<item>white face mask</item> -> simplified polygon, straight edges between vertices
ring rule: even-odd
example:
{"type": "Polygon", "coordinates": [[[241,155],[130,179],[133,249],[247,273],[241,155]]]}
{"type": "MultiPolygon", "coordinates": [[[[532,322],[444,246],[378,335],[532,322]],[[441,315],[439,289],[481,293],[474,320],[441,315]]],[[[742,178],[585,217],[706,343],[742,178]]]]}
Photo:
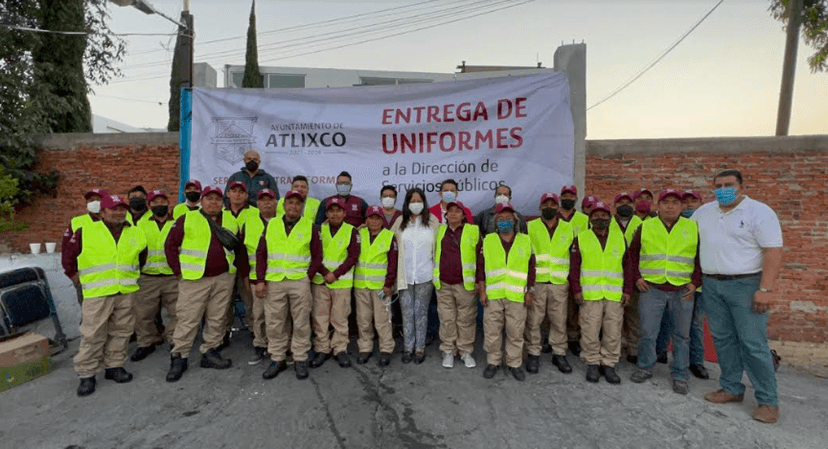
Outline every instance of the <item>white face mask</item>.
{"type": "Polygon", "coordinates": [[[391,197],[384,197],[381,199],[381,203],[384,208],[390,208],[394,207],[396,200],[395,198],[391,197]]]}
{"type": "Polygon", "coordinates": [[[509,198],[505,195],[499,195],[495,197],[495,200],[496,204],[504,204],[509,202],[509,198]]]}
{"type": "Polygon", "coordinates": [[[446,191],[442,193],[442,198],[444,202],[448,203],[453,202],[456,200],[457,196],[456,192],[450,191],[446,191]]]}
{"type": "Polygon", "coordinates": [[[94,201],[87,203],[87,209],[90,213],[94,213],[95,214],[100,213],[101,206],[101,202],[99,201],[94,201]]]}
{"type": "Polygon", "coordinates": [[[423,203],[410,203],[409,205],[409,209],[411,213],[415,215],[419,215],[423,210],[424,206],[423,203]]]}

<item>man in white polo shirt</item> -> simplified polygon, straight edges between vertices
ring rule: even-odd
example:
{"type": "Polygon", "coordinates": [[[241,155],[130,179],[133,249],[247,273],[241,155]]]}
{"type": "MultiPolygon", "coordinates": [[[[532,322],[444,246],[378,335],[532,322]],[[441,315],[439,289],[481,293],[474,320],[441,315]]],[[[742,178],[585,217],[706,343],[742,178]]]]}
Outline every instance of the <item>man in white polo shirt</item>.
{"type": "Polygon", "coordinates": [[[700,261],[703,274],[703,301],[721,368],[720,389],[704,395],[707,401],[715,403],[741,402],[744,397],[743,371],[747,371],[754,388],[758,405],[751,414],[755,420],[766,423],[775,423],[778,418],[777,387],[772,357],[769,350],[766,327],[769,308],[780,269],[783,243],[780,224],[774,211],[764,203],[751,199],[742,193],[742,174],[737,170],[724,170],[715,176],[714,181],[716,201],[701,206],[690,218],[698,223],[700,242],[700,261]]]}

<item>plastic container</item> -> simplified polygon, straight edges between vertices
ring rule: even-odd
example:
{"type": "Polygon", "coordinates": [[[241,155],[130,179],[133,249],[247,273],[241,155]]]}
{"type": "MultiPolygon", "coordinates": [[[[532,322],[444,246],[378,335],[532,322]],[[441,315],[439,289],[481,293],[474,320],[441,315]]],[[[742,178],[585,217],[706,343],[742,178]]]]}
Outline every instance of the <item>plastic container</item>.
{"type": "Polygon", "coordinates": [[[56,242],[46,242],[45,244],[45,248],[47,253],[54,253],[56,248],[56,242]]]}
{"type": "Polygon", "coordinates": [[[30,243],[30,249],[32,254],[39,254],[41,251],[41,243],[30,243]]]}

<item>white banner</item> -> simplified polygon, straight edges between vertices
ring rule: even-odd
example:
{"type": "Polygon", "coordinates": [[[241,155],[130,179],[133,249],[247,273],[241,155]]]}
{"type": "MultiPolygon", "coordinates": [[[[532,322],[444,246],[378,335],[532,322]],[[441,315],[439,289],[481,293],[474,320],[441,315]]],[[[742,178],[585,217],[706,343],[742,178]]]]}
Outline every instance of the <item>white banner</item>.
{"type": "Polygon", "coordinates": [[[353,175],[353,193],[371,204],[379,204],[381,186],[391,184],[397,186],[399,209],[407,189],[419,186],[426,192],[429,205],[438,203],[440,183],[450,178],[458,182],[459,199],[475,213],[492,206],[496,186],[506,184],[513,190],[512,202],[521,213],[538,215],[538,202],[544,191],[558,192],[563,185],[573,184],[574,158],[574,138],[567,79],[563,73],[551,71],[535,75],[410,85],[316,89],[193,89],[192,137],[190,159],[190,178],[224,187],[227,178],[242,167],[243,154],[251,148],[261,153],[261,167],[277,179],[282,194],[289,189],[292,176],[302,174],[310,179],[310,195],[322,199],[335,193],[335,177],[343,170],[353,175]]]}

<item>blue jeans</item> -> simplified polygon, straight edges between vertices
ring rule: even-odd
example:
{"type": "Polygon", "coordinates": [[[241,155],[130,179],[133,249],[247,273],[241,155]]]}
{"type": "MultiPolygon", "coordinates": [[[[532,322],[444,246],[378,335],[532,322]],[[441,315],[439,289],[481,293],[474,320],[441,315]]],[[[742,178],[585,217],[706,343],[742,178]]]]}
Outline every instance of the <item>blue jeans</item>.
{"type": "Polygon", "coordinates": [[[773,406],[777,406],[777,383],[767,337],[767,313],[758,314],[752,311],[753,297],[760,285],[761,273],[753,277],[722,281],[705,276],[703,284],[704,305],[721,370],[720,383],[723,390],[734,395],[744,394],[745,387],[742,382],[743,372],[746,371],[755,389],[757,403],[773,406]]]}
{"type": "MultiPolygon", "coordinates": [[[[695,302],[693,310],[693,315],[690,333],[689,356],[689,361],[690,365],[703,365],[705,358],[704,354],[703,331],[703,307],[702,294],[699,292],[695,292],[695,302]]],[[[656,353],[666,353],[668,344],[669,338],[673,331],[673,324],[670,314],[665,312],[661,324],[661,328],[658,335],[656,343],[656,353]]]]}
{"type": "Polygon", "coordinates": [[[672,333],[673,345],[673,362],[671,366],[671,375],[674,380],[687,380],[689,372],[689,336],[693,313],[693,301],[681,300],[685,290],[673,291],[674,292],[660,290],[651,285],[647,292],[641,292],[639,298],[639,333],[638,364],[640,368],[651,372],[656,362],[656,339],[661,327],[662,318],[666,310],[670,315],[674,325],[672,333]]]}

